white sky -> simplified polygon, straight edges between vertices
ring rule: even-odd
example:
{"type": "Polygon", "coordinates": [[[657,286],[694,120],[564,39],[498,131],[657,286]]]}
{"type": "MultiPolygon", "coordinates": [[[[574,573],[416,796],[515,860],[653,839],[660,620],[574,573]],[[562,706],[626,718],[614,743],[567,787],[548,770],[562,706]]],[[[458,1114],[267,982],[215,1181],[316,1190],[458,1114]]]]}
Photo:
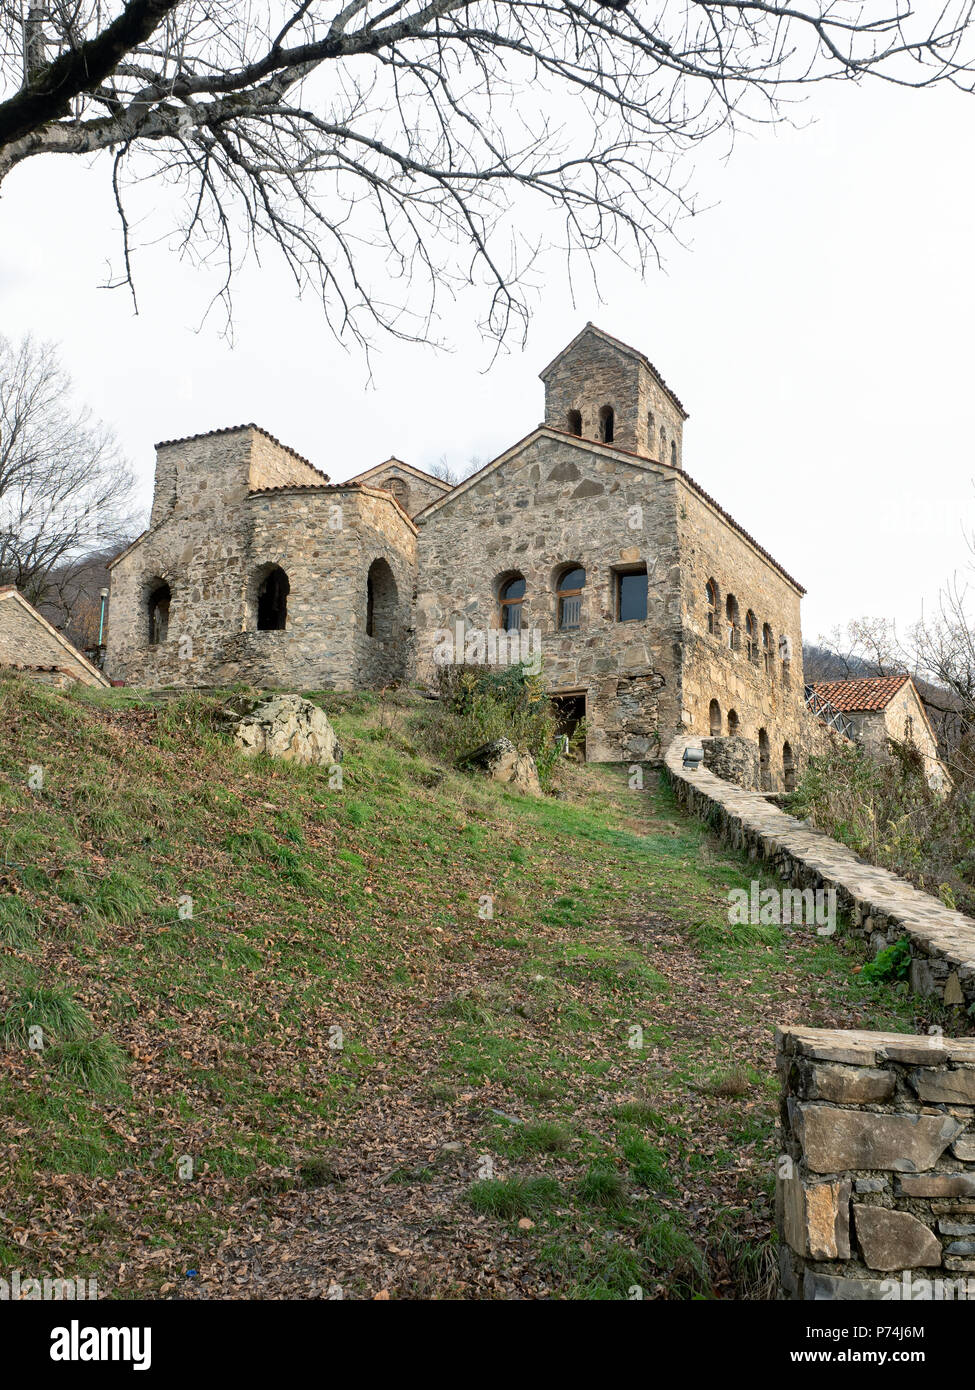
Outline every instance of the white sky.
{"type": "Polygon", "coordinates": [[[684,227],[685,246],[664,244],[665,266],[640,279],[606,259],[599,297],[580,273],[572,303],[561,260],[553,255],[546,291],[536,298],[528,348],[503,355],[486,374],[490,353],[472,328],[478,308],[461,300],[444,328],[454,347],[448,355],[389,341],[378,344],[371,385],[361,353],[335,344],[313,299],[298,303],[272,252],[237,284],[234,346],[219,337],[220,315],[198,330],[208,294],[205,276],[160,247],[137,258],[142,313],[136,318],[124,291],[99,289],[118,247],[105,159],[92,167],[76,159],[30,161],[8,178],[0,202],[0,331],[57,340],[81,395],[118,432],[150,497],[154,441],[253,419],[340,480],[395,454],[416,466],[494,457],[543,418],[543,391],[536,374],[588,319],[647,353],[689,410],[684,451],[685,468],[807,588],[802,626],[807,640],[854,616],[884,614],[905,627],[933,602],[942,581],[968,561],[962,530],[973,523],[972,368],[975,99],[951,92],[904,92],[869,84],[816,87],[803,109],[804,129],[766,129],[739,139],[729,161],[701,160],[696,186],[706,210],[684,227]]]}

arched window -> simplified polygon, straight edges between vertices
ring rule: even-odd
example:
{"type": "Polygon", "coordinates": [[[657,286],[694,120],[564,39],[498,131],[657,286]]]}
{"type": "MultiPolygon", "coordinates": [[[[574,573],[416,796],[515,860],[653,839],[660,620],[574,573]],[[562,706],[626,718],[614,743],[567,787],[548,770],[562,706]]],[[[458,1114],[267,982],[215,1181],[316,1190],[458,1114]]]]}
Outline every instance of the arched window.
{"type": "Polygon", "coordinates": [[[709,634],[716,636],[720,635],[719,610],[719,595],[718,586],[712,578],[707,584],[706,589],[707,613],[707,627],[709,634]]]}
{"type": "Polygon", "coordinates": [[[727,718],[728,735],[733,737],[737,736],[739,728],[739,717],[734,709],[730,709],[727,718]]]}
{"type": "Polygon", "coordinates": [[[560,575],[557,586],[557,623],[560,631],[579,629],[581,623],[582,591],[586,583],[586,570],[581,567],[573,567],[564,570],[560,575]]]}
{"type": "Polygon", "coordinates": [[[740,623],[738,602],[734,596],[729,594],[726,601],[726,640],[729,650],[740,650],[740,623]]]}
{"type": "Polygon", "coordinates": [[[522,606],[526,592],[526,581],[520,574],[509,578],[501,583],[499,594],[501,629],[505,631],[520,631],[522,624],[522,606]]]}
{"type": "Polygon", "coordinates": [[[787,792],[795,790],[796,780],[796,772],[793,754],[789,741],[785,741],[783,745],[783,762],[784,788],[787,792]]]}
{"type": "Polygon", "coordinates": [[[158,645],[167,641],[171,599],[171,589],[165,581],[152,584],[148,599],[148,607],[149,645],[158,645]]]}
{"type": "Polygon", "coordinates": [[[718,737],[721,733],[721,716],[720,705],[716,699],[711,699],[709,709],[709,723],[710,733],[712,737],[718,737]]]}
{"type": "Polygon", "coordinates": [[[673,467],[677,467],[677,456],[676,443],[673,439],[670,446],[671,454],[671,463],[673,467]]]}
{"type": "Polygon", "coordinates": [[[599,411],[599,439],[605,443],[612,443],[614,439],[614,425],[615,421],[614,410],[611,405],[604,405],[599,411]]]}
{"type": "Polygon", "coordinates": [[[659,452],[658,456],[660,461],[663,462],[666,457],[666,435],[664,426],[661,425],[659,433],[659,452]]]}
{"type": "Polygon", "coordinates": [[[774,674],[774,654],[775,648],[773,634],[770,624],[766,623],[763,627],[763,652],[765,671],[766,675],[771,679],[774,674]]]}
{"type": "Polygon", "coordinates": [[[266,575],[257,589],[257,630],[282,630],[286,628],[287,614],[287,601],[290,590],[289,580],[285,572],[275,565],[266,575]]]}
{"type": "Polygon", "coordinates": [[[757,664],[760,658],[758,626],[757,619],[753,611],[749,610],[746,615],[746,649],[748,660],[757,664]]]}
{"type": "Polygon", "coordinates": [[[371,563],[367,576],[366,635],[386,642],[394,635],[398,596],[395,580],[388,562],[382,558],[377,558],[371,563]]]}
{"type": "Polygon", "coordinates": [[[767,731],[762,727],[758,732],[759,756],[760,790],[764,791],[771,790],[770,767],[770,746],[767,731]]]}
{"type": "Polygon", "coordinates": [[[913,743],[914,737],[914,720],[912,715],[906,715],[904,725],[904,740],[908,743],[913,743]]]}
{"type": "Polygon", "coordinates": [[[389,483],[389,491],[402,508],[403,510],[408,512],[409,508],[409,488],[407,484],[403,479],[397,478],[392,478],[389,483]]]}
{"type": "Polygon", "coordinates": [[[655,418],[652,410],[648,412],[647,421],[647,431],[648,447],[652,452],[655,436],[655,418]]]}
{"type": "Polygon", "coordinates": [[[783,685],[789,686],[791,678],[791,661],[792,649],[791,640],[787,634],[781,634],[779,640],[779,651],[782,665],[781,674],[783,685]]]}
{"type": "Polygon", "coordinates": [[[581,436],[582,432],[582,417],[580,411],[576,409],[568,410],[567,419],[567,432],[575,436],[581,436]]]}

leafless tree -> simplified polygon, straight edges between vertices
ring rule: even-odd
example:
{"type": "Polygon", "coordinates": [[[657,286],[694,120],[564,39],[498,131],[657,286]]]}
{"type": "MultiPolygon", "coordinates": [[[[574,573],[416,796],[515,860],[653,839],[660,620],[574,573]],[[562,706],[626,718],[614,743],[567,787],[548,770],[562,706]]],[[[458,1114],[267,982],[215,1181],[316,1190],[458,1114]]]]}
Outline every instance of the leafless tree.
{"type": "Polygon", "coordinates": [[[111,433],[74,402],[72,385],[52,345],[26,340],[17,345],[0,336],[0,584],[13,584],[35,605],[51,598],[59,586],[65,593],[77,587],[73,577],[90,564],[91,553],[117,547],[137,529],[133,503],[134,479],[111,433]]]}
{"type": "Polygon", "coordinates": [[[937,613],[921,620],[910,630],[910,642],[916,665],[938,688],[937,694],[929,696],[926,701],[941,719],[947,735],[955,745],[968,742],[975,727],[975,615],[969,586],[956,575],[940,592],[937,613]]]}
{"type": "Polygon", "coordinates": [[[819,639],[810,668],[803,667],[810,679],[847,679],[873,675],[888,676],[904,672],[912,676],[954,778],[969,784],[975,782],[975,748],[969,747],[975,727],[975,619],[968,585],[956,575],[941,589],[937,611],[912,625],[902,639],[893,621],[883,618],[859,618],[819,639]]]}
{"type": "Polygon", "coordinates": [[[598,246],[644,263],[692,206],[688,161],[698,143],[742,123],[782,120],[803,86],[821,81],[878,79],[914,88],[946,83],[971,90],[971,0],[945,0],[914,12],[908,0],[480,0],[106,0],[0,0],[0,181],[34,155],[111,153],[112,179],[121,222],[124,266],[118,282],[132,286],[133,215],[173,207],[173,199],[132,187],[156,179],[182,194],[173,230],[184,252],[223,264],[225,302],[239,258],[268,240],[281,250],[298,284],[320,291],[334,329],[365,339],[377,324],[403,337],[429,336],[437,298],[473,283],[483,295],[482,329],[497,341],[523,324],[540,249],[590,256],[598,246]],[[525,217],[531,203],[545,205],[551,217],[525,217]]]}
{"type": "Polygon", "coordinates": [[[477,456],[473,456],[463,464],[455,465],[450,463],[445,453],[438,461],[431,465],[427,470],[431,475],[447,483],[451,486],[456,486],[484,466],[483,460],[477,456]]]}

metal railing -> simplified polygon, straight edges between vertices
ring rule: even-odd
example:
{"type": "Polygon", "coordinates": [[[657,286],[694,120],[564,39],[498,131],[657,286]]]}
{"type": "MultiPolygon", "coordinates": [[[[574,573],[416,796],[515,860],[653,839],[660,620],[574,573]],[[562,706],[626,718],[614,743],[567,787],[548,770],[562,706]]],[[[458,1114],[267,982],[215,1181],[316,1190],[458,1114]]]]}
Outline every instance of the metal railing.
{"type": "Polygon", "coordinates": [[[812,686],[808,685],[805,688],[805,699],[807,707],[820,721],[831,727],[852,741],[856,739],[855,725],[827,700],[817,694],[812,686]]]}

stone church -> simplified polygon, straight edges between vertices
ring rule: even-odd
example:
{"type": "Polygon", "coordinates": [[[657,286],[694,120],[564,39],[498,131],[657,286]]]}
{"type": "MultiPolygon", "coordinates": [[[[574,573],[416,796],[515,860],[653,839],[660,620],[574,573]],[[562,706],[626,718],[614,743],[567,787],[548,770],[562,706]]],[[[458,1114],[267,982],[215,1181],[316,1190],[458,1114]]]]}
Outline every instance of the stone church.
{"type": "Polygon", "coordinates": [[[540,373],[545,389],[545,422],[456,487],[393,458],[339,484],[254,424],[159,443],[149,529],[112,563],[107,672],[129,684],[149,686],[251,686],[349,690],[402,681],[432,683],[438,660],[462,657],[467,638],[498,659],[538,651],[545,682],[568,724],[584,716],[588,759],[633,761],[657,757],[677,733],[742,736],[758,746],[765,787],[791,785],[812,724],[804,700],[800,614],[801,585],[684,470],[684,406],[650,361],[641,353],[590,324],[540,373]]]}

